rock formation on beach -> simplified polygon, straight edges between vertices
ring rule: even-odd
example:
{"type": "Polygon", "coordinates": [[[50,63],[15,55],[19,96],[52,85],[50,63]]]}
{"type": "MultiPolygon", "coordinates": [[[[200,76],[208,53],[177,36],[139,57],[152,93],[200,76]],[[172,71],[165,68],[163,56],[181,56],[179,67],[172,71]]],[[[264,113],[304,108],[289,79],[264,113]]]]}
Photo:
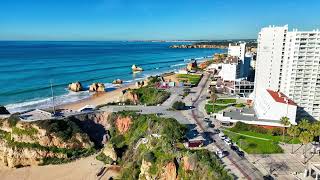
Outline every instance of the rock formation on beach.
{"type": "Polygon", "coordinates": [[[117,79],[113,81],[112,84],[122,84],[124,82],[120,79],[117,79]]]}
{"type": "Polygon", "coordinates": [[[0,115],[7,115],[11,113],[3,106],[0,106],[0,115]]]}
{"type": "Polygon", "coordinates": [[[78,92],[83,90],[82,84],[79,82],[76,82],[69,84],[68,89],[75,92],[78,92]]]}
{"type": "Polygon", "coordinates": [[[105,92],[105,85],[102,83],[92,83],[94,84],[90,85],[89,90],[91,92],[105,92]]]}
{"type": "Polygon", "coordinates": [[[132,67],[132,71],[134,72],[143,71],[143,69],[142,68],[137,66],[133,64],[132,67]]]}

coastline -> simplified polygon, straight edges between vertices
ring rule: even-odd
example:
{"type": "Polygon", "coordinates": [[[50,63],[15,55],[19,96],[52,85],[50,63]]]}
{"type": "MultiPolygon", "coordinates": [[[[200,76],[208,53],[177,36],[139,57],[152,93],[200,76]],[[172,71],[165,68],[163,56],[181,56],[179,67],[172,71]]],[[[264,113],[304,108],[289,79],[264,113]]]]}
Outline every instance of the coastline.
{"type": "Polygon", "coordinates": [[[127,84],[122,84],[122,86],[113,90],[106,92],[99,92],[94,94],[89,97],[78,101],[72,102],[65,104],[59,105],[55,108],[60,109],[67,109],[75,111],[87,105],[91,105],[96,106],[113,102],[117,102],[122,95],[122,91],[126,89],[132,89],[136,88],[135,84],[134,83],[131,83],[127,84]]]}
{"type": "MultiPolygon", "coordinates": [[[[85,99],[57,106],[58,109],[66,109],[74,111],[78,110],[83,107],[87,105],[92,105],[96,107],[96,106],[100,105],[114,102],[118,102],[122,95],[122,91],[128,89],[133,89],[137,88],[134,83],[137,81],[133,81],[133,82],[126,84],[122,84],[120,88],[115,89],[108,92],[96,93],[85,99]]],[[[173,71],[167,71],[157,75],[163,76],[166,79],[174,80],[175,81],[173,76],[169,74],[173,72],[177,73],[173,71]]],[[[204,58],[200,59],[196,59],[198,63],[202,63],[209,60],[209,58],[204,58]]],[[[140,81],[144,81],[148,79],[151,75],[143,79],[138,80],[140,81]]],[[[184,68],[179,68],[182,69],[184,68]]]]}
{"type": "MultiPolygon", "coordinates": [[[[150,77],[151,76],[159,75],[161,76],[165,75],[169,73],[176,72],[179,70],[184,68],[185,66],[182,67],[182,64],[177,69],[173,70],[172,69],[147,76],[143,78],[139,78],[130,82],[125,83],[120,85],[120,87],[110,88],[113,89],[108,91],[108,87],[106,91],[106,92],[95,93],[91,93],[87,91],[83,91],[75,92],[69,91],[69,93],[65,95],[62,95],[58,96],[59,100],[63,99],[64,100],[69,101],[69,95],[72,94],[73,98],[81,97],[83,95],[88,96],[86,97],[77,99],[73,101],[57,104],[55,105],[56,109],[68,109],[74,111],[78,110],[83,107],[87,105],[89,105],[96,106],[113,102],[117,102],[122,95],[122,91],[129,88],[133,89],[136,88],[135,83],[135,82],[140,81],[144,81],[150,77]],[[61,96],[65,96],[66,97],[61,97],[61,96]]],[[[24,110],[16,110],[12,112],[14,113],[19,112],[23,112],[32,109],[39,109],[50,110],[52,106],[50,105],[53,99],[49,98],[45,98],[46,104],[45,102],[45,107],[38,106],[29,107],[28,109],[28,106],[21,108],[24,110]]],[[[190,59],[190,61],[185,61],[183,64],[186,65],[191,61],[195,60],[199,63],[201,63],[210,60],[210,57],[202,57],[198,58],[190,59]]],[[[25,102],[26,104],[29,102],[25,102]]]]}

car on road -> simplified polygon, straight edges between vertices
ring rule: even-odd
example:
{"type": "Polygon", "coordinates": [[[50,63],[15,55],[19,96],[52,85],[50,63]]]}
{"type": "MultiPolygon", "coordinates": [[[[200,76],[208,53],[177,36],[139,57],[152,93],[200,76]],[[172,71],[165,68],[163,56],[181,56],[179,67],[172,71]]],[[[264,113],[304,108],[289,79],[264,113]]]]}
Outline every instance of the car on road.
{"type": "Polygon", "coordinates": [[[216,155],[220,158],[222,158],[228,155],[228,153],[229,152],[225,151],[219,149],[216,151],[216,155]]]}
{"type": "Polygon", "coordinates": [[[237,156],[239,156],[243,158],[244,156],[244,152],[239,150],[235,152],[239,155],[237,156]]]}
{"type": "Polygon", "coordinates": [[[225,145],[231,146],[232,145],[232,141],[226,138],[225,140],[224,138],[224,142],[227,144],[225,145]]]}
{"type": "Polygon", "coordinates": [[[237,146],[233,145],[230,147],[233,151],[237,152],[235,151],[239,151],[239,148],[237,146]]]}
{"type": "Polygon", "coordinates": [[[224,133],[220,132],[219,135],[219,137],[224,137],[224,133]]]}

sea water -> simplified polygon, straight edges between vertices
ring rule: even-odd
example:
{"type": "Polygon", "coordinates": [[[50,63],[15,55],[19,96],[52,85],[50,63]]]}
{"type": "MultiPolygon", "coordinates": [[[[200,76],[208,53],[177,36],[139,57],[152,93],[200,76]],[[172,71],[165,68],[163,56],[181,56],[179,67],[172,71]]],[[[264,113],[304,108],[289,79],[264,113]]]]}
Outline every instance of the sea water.
{"type": "Polygon", "coordinates": [[[69,83],[79,81],[86,87],[95,82],[104,82],[108,90],[113,87],[111,82],[116,79],[122,79],[127,83],[153,75],[159,74],[165,72],[178,70],[193,59],[201,60],[204,57],[209,57],[216,53],[227,52],[223,49],[176,49],[168,48],[172,45],[178,43],[166,42],[100,42],[79,41],[75,42],[45,41],[0,41],[0,105],[4,105],[12,112],[22,111],[35,108],[45,108],[52,105],[50,82],[52,82],[55,101],[56,105],[77,101],[89,97],[90,93],[87,91],[77,93],[68,91],[67,87],[69,83]],[[136,64],[145,70],[140,73],[132,73],[131,68],[132,64],[136,64]]]}

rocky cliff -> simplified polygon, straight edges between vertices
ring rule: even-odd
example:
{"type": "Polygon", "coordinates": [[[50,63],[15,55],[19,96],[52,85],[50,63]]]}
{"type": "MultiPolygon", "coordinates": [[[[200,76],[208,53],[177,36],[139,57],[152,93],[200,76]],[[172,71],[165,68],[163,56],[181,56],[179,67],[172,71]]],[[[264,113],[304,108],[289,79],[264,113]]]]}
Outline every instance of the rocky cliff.
{"type": "Polygon", "coordinates": [[[24,122],[20,121],[16,118],[11,118],[0,121],[0,160],[2,164],[11,167],[30,166],[42,164],[46,164],[45,160],[52,159],[58,159],[62,161],[66,161],[90,152],[94,145],[89,136],[85,133],[73,122],[65,120],[50,120],[35,122],[24,122]]]}

